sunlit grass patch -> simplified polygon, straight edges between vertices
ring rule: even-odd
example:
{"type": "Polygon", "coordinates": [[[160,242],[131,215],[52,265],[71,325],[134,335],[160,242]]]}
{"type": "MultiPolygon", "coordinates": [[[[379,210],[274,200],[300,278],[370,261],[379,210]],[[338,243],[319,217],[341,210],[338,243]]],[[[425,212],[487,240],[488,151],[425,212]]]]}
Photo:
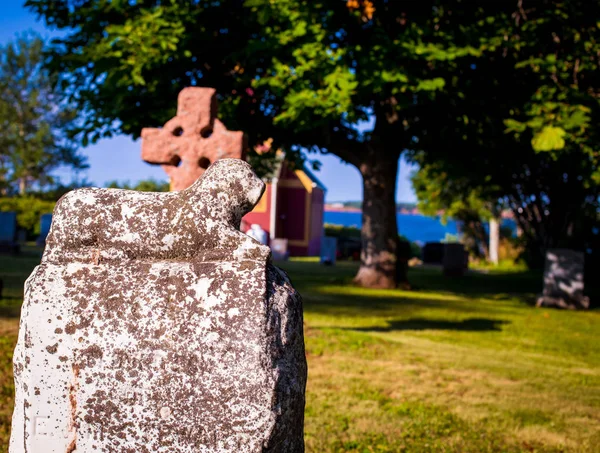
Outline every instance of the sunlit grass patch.
{"type": "MultiPolygon", "coordinates": [[[[357,264],[343,261],[332,267],[324,267],[313,258],[282,263],[304,299],[306,352],[309,368],[306,414],[306,448],[313,453],[374,452],[597,452],[600,438],[600,313],[560,311],[534,308],[530,302],[541,285],[540,273],[474,274],[461,279],[445,279],[439,270],[411,269],[409,277],[416,290],[365,290],[351,285],[357,264]]],[[[6,452],[12,411],[13,392],[11,359],[18,328],[18,314],[25,279],[39,259],[39,253],[18,258],[0,257],[0,275],[8,284],[4,299],[0,299],[0,444],[6,452]]]]}

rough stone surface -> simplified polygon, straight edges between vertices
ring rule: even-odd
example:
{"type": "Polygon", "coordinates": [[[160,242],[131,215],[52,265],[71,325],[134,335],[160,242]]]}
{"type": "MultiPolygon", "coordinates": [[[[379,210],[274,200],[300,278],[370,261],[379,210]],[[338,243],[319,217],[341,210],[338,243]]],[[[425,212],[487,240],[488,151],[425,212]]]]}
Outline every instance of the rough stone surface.
{"type": "Polygon", "coordinates": [[[303,452],[303,418],[306,375],[301,301],[284,272],[270,264],[269,249],[237,230],[241,217],[257,203],[265,186],[244,161],[227,158],[214,163],[194,185],[185,191],[158,194],[108,189],[80,189],[65,195],[58,204],[42,261],[27,280],[14,366],[16,399],[9,453],[64,453],[303,452]]]}
{"type": "Polygon", "coordinates": [[[152,164],[160,164],[171,179],[171,190],[178,191],[191,186],[212,162],[225,158],[243,158],[246,150],[246,141],[243,133],[230,131],[216,118],[217,110],[216,91],[210,88],[188,87],[179,92],[177,114],[161,128],[142,128],[142,160],[152,164]]]}
{"type": "Polygon", "coordinates": [[[590,302],[588,297],[584,295],[584,253],[566,249],[549,249],[546,254],[546,258],[544,276],[544,286],[542,295],[537,299],[537,306],[542,306],[571,309],[585,309],[589,308],[590,302]]]}

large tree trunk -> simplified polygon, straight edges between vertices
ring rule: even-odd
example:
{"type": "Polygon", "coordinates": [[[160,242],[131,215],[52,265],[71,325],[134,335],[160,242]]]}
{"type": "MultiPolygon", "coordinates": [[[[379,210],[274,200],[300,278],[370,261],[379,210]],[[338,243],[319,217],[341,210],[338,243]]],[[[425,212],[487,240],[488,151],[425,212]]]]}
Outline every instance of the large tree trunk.
{"type": "Polygon", "coordinates": [[[370,147],[358,169],[363,177],[363,196],[361,240],[362,244],[360,268],[354,280],[360,286],[372,288],[395,288],[398,282],[406,282],[406,275],[397,275],[396,255],[398,244],[398,237],[396,216],[395,195],[399,156],[395,153],[377,152],[370,147]]]}

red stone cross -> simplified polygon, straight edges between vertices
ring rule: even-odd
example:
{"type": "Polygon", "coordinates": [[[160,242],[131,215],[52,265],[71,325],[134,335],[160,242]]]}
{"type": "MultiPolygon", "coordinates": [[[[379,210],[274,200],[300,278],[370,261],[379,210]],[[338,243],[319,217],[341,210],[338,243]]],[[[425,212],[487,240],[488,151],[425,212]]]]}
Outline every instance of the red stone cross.
{"type": "Polygon", "coordinates": [[[229,131],[216,117],[217,110],[216,91],[211,88],[188,87],[183,89],[178,96],[177,115],[165,123],[162,128],[143,128],[141,133],[142,139],[142,159],[148,163],[161,165],[170,178],[172,191],[182,190],[192,185],[210,164],[219,159],[226,158],[243,158],[246,150],[246,141],[242,131],[229,131]]]}

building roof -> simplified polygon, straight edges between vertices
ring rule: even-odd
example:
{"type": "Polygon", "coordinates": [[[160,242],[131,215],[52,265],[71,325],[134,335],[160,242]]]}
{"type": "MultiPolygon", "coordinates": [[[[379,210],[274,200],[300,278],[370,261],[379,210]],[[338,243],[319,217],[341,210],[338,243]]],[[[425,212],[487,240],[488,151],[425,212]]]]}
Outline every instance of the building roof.
{"type": "Polygon", "coordinates": [[[305,164],[302,169],[304,172],[312,181],[316,186],[317,187],[325,192],[327,191],[327,189],[315,175],[311,172],[305,164]]]}

